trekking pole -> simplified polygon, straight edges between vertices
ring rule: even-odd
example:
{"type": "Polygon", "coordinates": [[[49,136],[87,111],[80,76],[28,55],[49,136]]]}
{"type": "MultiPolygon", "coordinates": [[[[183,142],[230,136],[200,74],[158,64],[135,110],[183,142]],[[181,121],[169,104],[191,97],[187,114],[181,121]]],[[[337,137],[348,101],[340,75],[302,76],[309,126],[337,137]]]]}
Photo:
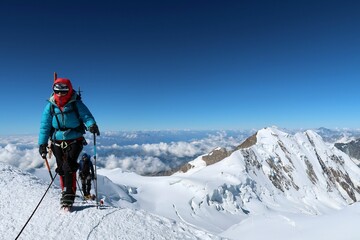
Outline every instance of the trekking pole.
{"type": "Polygon", "coordinates": [[[93,133],[94,147],[94,156],[95,170],[94,168],[95,172],[95,183],[94,185],[95,189],[96,205],[97,209],[99,207],[98,200],[98,195],[97,180],[97,174],[96,159],[97,154],[96,149],[96,135],[97,134],[93,133]]]}
{"type": "Polygon", "coordinates": [[[49,185],[42,197],[38,203],[36,207],[33,211],[31,215],[28,219],[27,221],[15,239],[15,240],[18,239],[18,238],[21,234],[33,216],[34,214],[37,210],[42,201],[50,188],[54,181],[54,179],[55,179],[57,175],[57,172],[55,175],[55,178],[52,178],[52,180],[49,185]]]}
{"type": "Polygon", "coordinates": [[[84,194],[81,188],[80,187],[80,183],[79,185],[78,179],[76,179],[77,185],[81,194],[83,198],[83,201],[84,199],[86,203],[87,202],[85,198],[84,194]]]}

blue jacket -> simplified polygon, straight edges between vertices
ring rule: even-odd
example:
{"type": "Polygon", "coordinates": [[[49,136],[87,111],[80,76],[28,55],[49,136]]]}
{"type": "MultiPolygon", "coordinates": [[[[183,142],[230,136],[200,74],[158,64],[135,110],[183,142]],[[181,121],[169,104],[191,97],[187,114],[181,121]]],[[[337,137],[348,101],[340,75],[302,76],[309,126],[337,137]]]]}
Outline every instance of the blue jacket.
{"type": "Polygon", "coordinates": [[[81,159],[79,162],[79,173],[80,177],[85,177],[91,175],[89,176],[94,177],[94,169],[92,161],[89,159],[86,160],[88,164],[89,165],[85,166],[85,160],[81,159]]]}
{"type": "Polygon", "coordinates": [[[74,92],[70,100],[64,107],[63,112],[58,108],[54,100],[53,94],[48,101],[43,112],[41,120],[39,137],[38,141],[39,145],[48,143],[49,138],[56,140],[70,140],[79,138],[83,136],[83,132],[79,131],[77,127],[81,126],[82,122],[84,123],[87,128],[96,123],[93,116],[89,110],[81,100],[77,100],[77,94],[74,92]],[[75,102],[79,113],[79,119],[77,113],[73,110],[73,106],[72,102],[75,102]],[[51,113],[51,105],[53,105],[54,114],[51,113]],[[50,135],[53,127],[55,130],[51,137],[50,135]]]}

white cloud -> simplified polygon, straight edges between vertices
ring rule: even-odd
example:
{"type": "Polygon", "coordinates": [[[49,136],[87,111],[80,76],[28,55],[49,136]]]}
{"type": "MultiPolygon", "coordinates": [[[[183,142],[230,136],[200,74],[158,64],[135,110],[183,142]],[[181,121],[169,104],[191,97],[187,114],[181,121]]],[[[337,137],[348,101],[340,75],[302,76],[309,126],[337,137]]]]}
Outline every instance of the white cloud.
{"type": "MultiPolygon", "coordinates": [[[[120,134],[113,133],[99,137],[97,140],[97,166],[111,169],[120,168],[126,171],[132,171],[141,174],[145,173],[163,171],[183,164],[194,159],[198,156],[209,152],[218,147],[234,148],[242,141],[230,135],[223,131],[216,132],[212,131],[207,134],[204,132],[193,134],[186,131],[170,132],[158,132],[123,132],[120,134]],[[172,139],[183,139],[178,141],[169,141],[172,139]],[[122,144],[129,140],[131,144],[122,144]],[[150,142],[158,140],[158,142],[150,142]]],[[[0,161],[19,167],[26,170],[37,168],[44,167],[44,161],[38,153],[37,136],[0,136],[0,161]]],[[[85,135],[88,145],[84,147],[84,151],[89,153],[93,152],[93,140],[90,135],[85,135]]],[[[55,169],[56,165],[55,157],[49,159],[50,168],[55,169]]]]}
{"type": "Polygon", "coordinates": [[[112,154],[110,155],[105,157],[102,161],[104,163],[104,167],[110,169],[120,168],[124,170],[136,172],[140,174],[144,174],[154,172],[156,172],[160,170],[164,170],[166,169],[166,165],[158,159],[159,158],[149,156],[143,157],[136,156],[121,158],[116,157],[116,156],[112,154]]]}
{"type": "Polygon", "coordinates": [[[8,144],[4,147],[0,147],[0,161],[13,165],[14,165],[26,170],[28,169],[41,167],[44,162],[44,161],[39,155],[38,150],[34,148],[28,149],[21,149],[17,146],[14,144],[8,144]]]}

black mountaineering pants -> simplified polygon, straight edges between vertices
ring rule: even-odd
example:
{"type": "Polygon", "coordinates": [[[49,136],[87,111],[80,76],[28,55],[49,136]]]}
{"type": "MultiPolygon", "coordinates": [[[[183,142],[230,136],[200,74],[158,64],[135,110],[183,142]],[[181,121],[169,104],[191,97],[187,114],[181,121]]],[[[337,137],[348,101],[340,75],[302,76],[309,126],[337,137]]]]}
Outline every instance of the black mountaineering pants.
{"type": "Polygon", "coordinates": [[[66,195],[68,199],[66,200],[73,203],[75,197],[76,189],[76,173],[78,166],[77,159],[83,148],[83,142],[76,140],[71,140],[64,143],[60,141],[53,142],[51,146],[53,153],[56,158],[57,166],[56,172],[60,175],[60,184],[63,191],[63,196],[66,195]]]}

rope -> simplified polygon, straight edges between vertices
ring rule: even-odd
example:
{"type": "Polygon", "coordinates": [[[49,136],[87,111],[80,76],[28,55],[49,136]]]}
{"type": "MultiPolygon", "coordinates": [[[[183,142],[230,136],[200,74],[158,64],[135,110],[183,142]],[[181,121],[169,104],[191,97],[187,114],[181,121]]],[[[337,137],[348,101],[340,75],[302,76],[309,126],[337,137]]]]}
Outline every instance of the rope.
{"type": "Polygon", "coordinates": [[[15,239],[15,240],[19,239],[18,238],[21,234],[29,222],[31,218],[32,218],[34,214],[37,210],[42,201],[50,188],[53,183],[55,178],[56,178],[57,174],[56,172],[54,179],[53,177],[52,180],[49,185],[44,194],[38,203],[36,207],[29,218],[28,219],[24,226],[23,226],[21,230],[15,239]]]}

